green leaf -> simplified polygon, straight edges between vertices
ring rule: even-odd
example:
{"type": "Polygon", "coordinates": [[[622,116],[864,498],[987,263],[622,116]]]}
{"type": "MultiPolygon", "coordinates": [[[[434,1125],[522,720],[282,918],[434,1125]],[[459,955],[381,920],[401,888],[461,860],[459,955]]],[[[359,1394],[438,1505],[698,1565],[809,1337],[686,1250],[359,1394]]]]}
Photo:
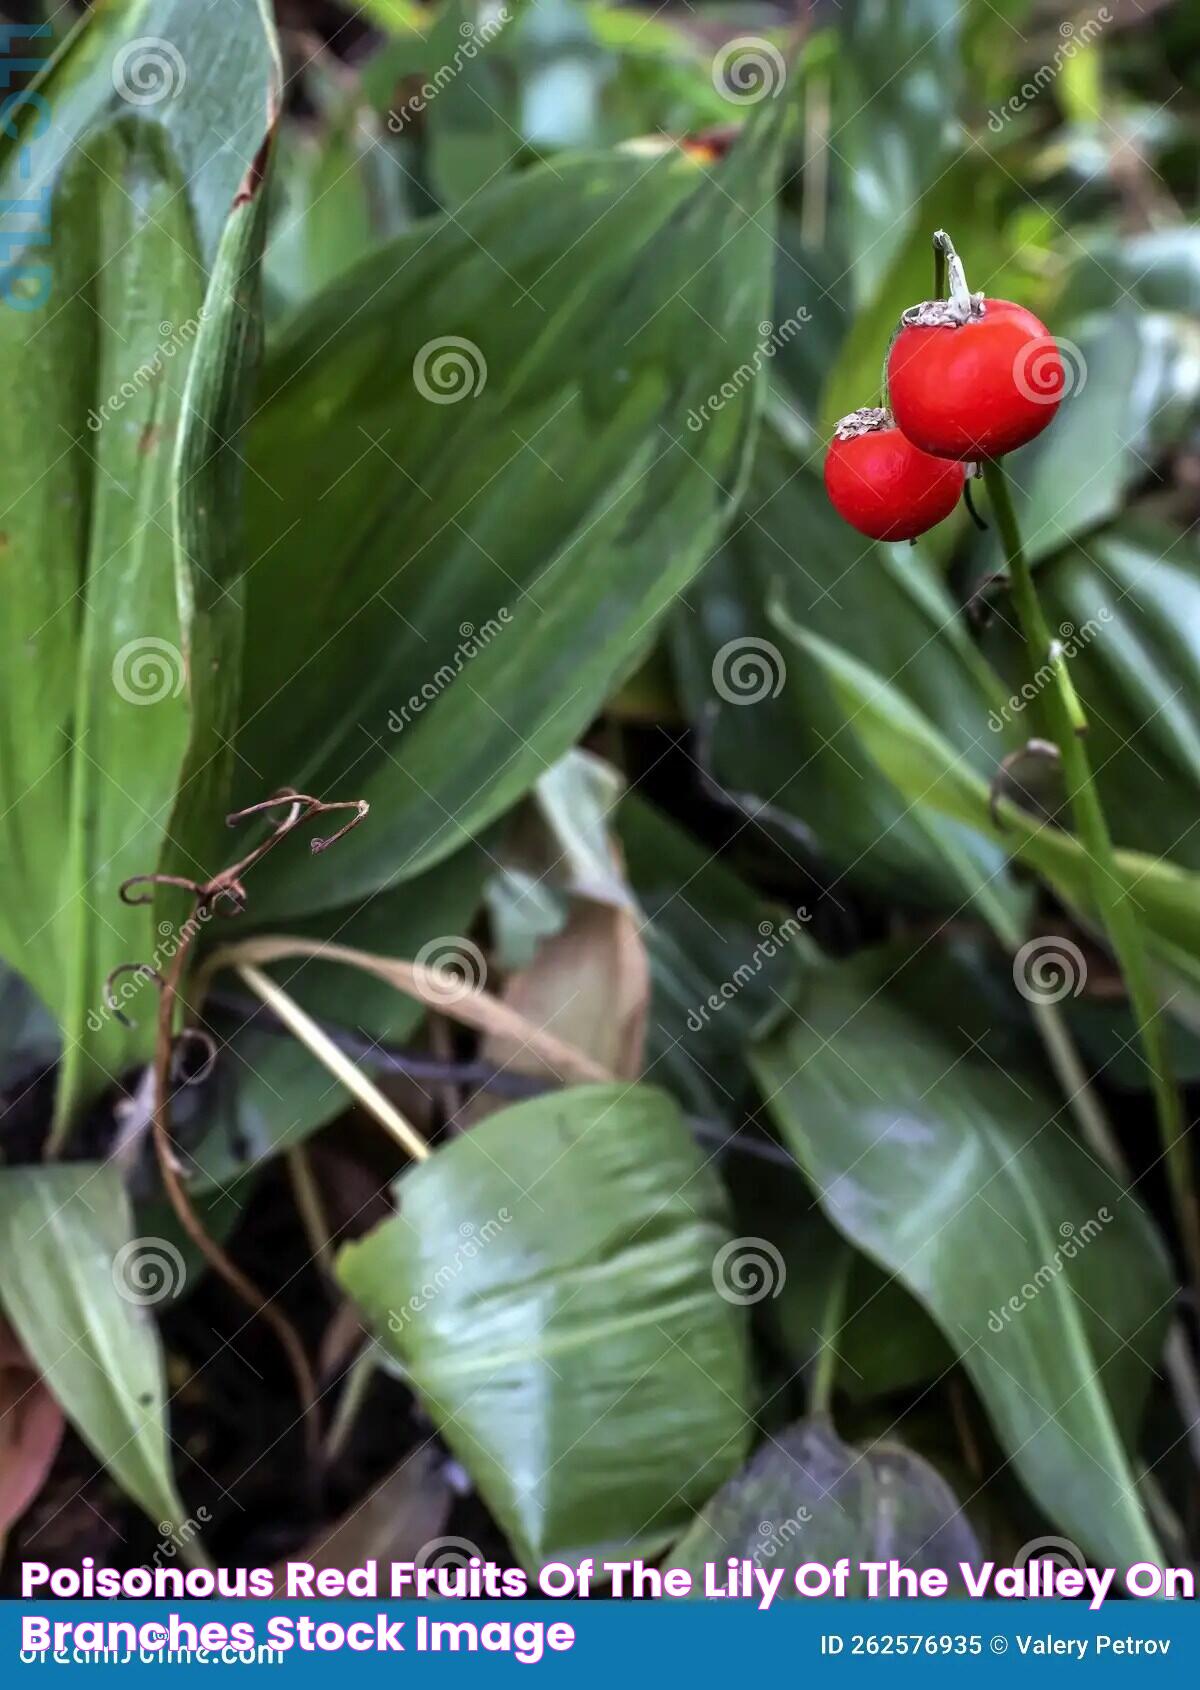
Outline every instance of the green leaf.
{"type": "MultiPolygon", "coordinates": [[[[755,1050],[754,1063],[772,1114],[837,1228],[917,1297],[937,1322],[977,1387],[1001,1442],[1033,1495],[1058,1528],[1106,1565],[1161,1557],[1138,1496],[1130,1450],[1169,1316],[1173,1282],[1164,1249],[1133,1196],[1069,1135],[1064,1106],[1038,1073],[994,1058],[986,1038],[963,1026],[977,991],[972,976],[953,957],[888,950],[827,967],[806,991],[802,1012],[755,1050]]],[[[990,1011],[981,1003],[977,1017],[986,1028],[990,1011]]]]}
{"type": "Polygon", "coordinates": [[[1031,560],[1047,557],[1075,537],[1117,517],[1129,493],[1143,478],[1157,456],[1184,439],[1200,414],[1200,333],[1193,319],[1132,310],[1127,307],[1074,322],[1054,317],[1066,373],[1067,393],[1051,427],[1010,460],[1020,529],[1031,560]]]}
{"type": "MultiPolygon", "coordinates": [[[[1075,837],[1004,801],[993,819],[987,784],[903,695],[846,653],[808,634],[795,635],[831,679],[840,697],[846,718],[880,767],[909,800],[951,817],[986,837],[1006,842],[1011,854],[1037,870],[1063,899],[1096,925],[1089,861],[1075,837]]],[[[1168,1008],[1200,1026],[1200,877],[1164,859],[1129,850],[1117,850],[1112,868],[1126,896],[1134,903],[1148,945],[1168,986],[1168,1008]]]]}
{"type": "Polygon", "coordinates": [[[770,1209],[764,1233],[776,1240],[785,1267],[777,1293],[764,1310],[793,1366],[810,1367],[828,1341],[836,1354],[835,1389],[855,1403],[868,1402],[945,1376],[953,1356],[939,1330],[898,1280],[884,1273],[867,1257],[851,1252],[820,1211],[799,1175],[774,1175],[759,1207],[770,1209]],[[843,1310],[835,1333],[822,1331],[837,1277],[847,1273],[846,1255],[850,1254],[843,1310]]]}
{"type": "MultiPolygon", "coordinates": [[[[495,183],[453,219],[416,230],[324,295],[277,350],[254,437],[249,642],[243,755],[270,785],[323,789],[355,766],[356,791],[373,802],[372,822],[339,845],[337,887],[352,899],[414,875],[509,808],[576,740],[607,695],[638,665],[667,606],[700,567],[729,511],[755,422],[757,382],[749,381],[695,434],[685,421],[750,354],[768,298],[770,206],[782,102],[775,102],[715,174],[679,158],[585,160],[495,183]],[[458,401],[436,392],[438,357],[458,358],[458,401]],[[696,336],[696,311],[721,317],[724,338],[696,336]]],[[[275,918],[312,907],[322,894],[307,867],[276,853],[257,880],[256,908],[275,918]]]]}
{"type": "Polygon", "coordinates": [[[382,28],[391,31],[396,31],[404,35],[420,33],[427,26],[427,17],[424,9],[413,0],[364,0],[362,11],[382,28]]]}
{"type": "Polygon", "coordinates": [[[680,684],[691,719],[705,723],[705,752],[711,774],[768,827],[776,817],[793,821],[799,842],[858,885],[900,902],[956,908],[966,899],[1011,900],[1011,893],[997,879],[1004,853],[911,803],[886,782],[845,724],[843,711],[819,668],[785,637],[794,628],[808,629],[845,646],[929,713],[976,767],[988,756],[973,725],[1004,695],[971,640],[938,572],[919,551],[865,542],[832,511],[822,486],[768,422],[761,435],[743,515],[672,628],[680,684]]]}
{"type": "MultiPolygon", "coordinates": [[[[1045,560],[1038,569],[1038,588],[1049,625],[1061,638],[1088,723],[1088,748],[1113,836],[1120,846],[1169,857],[1183,867],[1200,870],[1200,828],[1196,828],[1196,793],[1200,785],[1200,560],[1194,538],[1186,532],[1130,515],[1108,529],[1045,560]]],[[[1026,733],[1038,732],[1038,703],[1026,705],[1020,691],[1028,658],[999,617],[992,644],[1012,679],[1014,701],[1020,701],[1026,733]]]]}
{"type": "Polygon", "coordinates": [[[13,253],[4,280],[10,306],[0,312],[0,368],[10,389],[36,396],[31,404],[6,408],[0,431],[6,610],[0,625],[0,713],[3,717],[0,948],[55,1013],[64,1035],[59,1122],[148,1049],[152,1026],[130,1031],[104,1010],[103,981],[117,963],[153,959],[155,910],[122,905],[116,893],[124,878],[165,866],[204,869],[213,811],[221,811],[238,668],[236,433],[245,366],[253,346],[253,272],[260,201],[257,171],[274,116],[278,75],[270,23],[258,0],[232,0],[218,32],[183,0],[100,6],[74,33],[38,86],[54,120],[28,105],[0,159],[0,192],[43,201],[54,242],[13,253]]]}
{"type": "Polygon", "coordinates": [[[634,793],[622,800],[617,825],[642,914],[641,930],[651,964],[652,1002],[647,1022],[646,1068],[692,1111],[712,1123],[740,1124],[739,1115],[753,1102],[753,1084],[746,1066],[745,1047],[754,1030],[774,1013],[795,977],[799,935],[808,915],[803,909],[782,910],[752,892],[733,870],[634,793]]]}
{"type": "Polygon", "coordinates": [[[163,1354],[148,1305],[158,1300],[156,1275],[160,1270],[165,1284],[184,1269],[175,1251],[161,1239],[134,1239],[129,1201],[113,1164],[71,1164],[0,1169],[0,1302],[61,1407],[95,1455],[127,1493],[155,1521],[182,1525],[185,1513],[175,1488],[169,1460],[163,1354]]]}
{"type": "Polygon", "coordinates": [[[1150,311],[1195,316],[1200,313],[1200,229],[1180,224],[1138,234],[1122,233],[1119,237],[1103,234],[1089,240],[1071,268],[1059,306],[1066,318],[1076,318],[1092,312],[1113,309],[1130,300],[1150,311]]]}
{"type": "Polygon", "coordinates": [[[951,1595],[961,1586],[954,1570],[958,1561],[976,1563],[982,1551],[949,1486],[931,1465],[898,1442],[881,1441],[861,1450],[845,1444],[826,1420],[802,1421],[775,1436],[711,1499],[671,1553],[670,1564],[692,1573],[694,1598],[705,1595],[705,1563],[714,1563],[720,1573],[728,1556],[749,1560],[766,1575],[783,1568],[779,1598],[798,1597],[792,1577],[801,1565],[817,1562],[829,1567],[845,1556],[852,1567],[845,1594],[853,1599],[867,1596],[866,1576],[856,1570],[860,1562],[895,1560],[916,1572],[937,1567],[949,1573],[951,1595]]]}
{"type": "Polygon", "coordinates": [[[748,1353],[744,1310],[718,1295],[713,1265],[728,1237],[723,1193],[666,1095],[648,1087],[579,1087],[494,1114],[396,1182],[401,1213],[340,1253],[337,1274],[385,1344],[405,1366],[441,1434],[465,1466],[527,1566],[584,1554],[657,1552],[677,1534],[693,1510],[742,1461],[748,1438],[748,1353]]]}
{"type": "Polygon", "coordinates": [[[279,138],[268,246],[263,273],[269,319],[285,316],[301,306],[407,225],[407,183],[380,139],[381,123],[353,106],[333,116],[328,129],[314,134],[285,127],[279,138]]]}
{"type": "Polygon", "coordinates": [[[434,188],[441,205],[454,208],[471,199],[513,164],[522,147],[517,105],[501,61],[512,14],[522,9],[522,0],[513,0],[498,9],[481,6],[477,0],[444,0],[430,29],[424,64],[426,76],[423,110],[434,188]]]}
{"type": "MultiPolygon", "coordinates": [[[[834,95],[830,143],[831,165],[841,191],[836,221],[846,248],[846,265],[856,297],[863,302],[874,295],[910,228],[921,232],[926,243],[937,222],[927,224],[922,195],[930,183],[939,186],[959,134],[952,114],[964,88],[960,37],[965,9],[960,0],[910,0],[901,8],[885,0],[863,0],[840,16],[842,45],[833,70],[834,95]]],[[[872,403],[866,393],[855,404],[872,403]]],[[[903,303],[927,297],[923,291],[903,303]]]]}

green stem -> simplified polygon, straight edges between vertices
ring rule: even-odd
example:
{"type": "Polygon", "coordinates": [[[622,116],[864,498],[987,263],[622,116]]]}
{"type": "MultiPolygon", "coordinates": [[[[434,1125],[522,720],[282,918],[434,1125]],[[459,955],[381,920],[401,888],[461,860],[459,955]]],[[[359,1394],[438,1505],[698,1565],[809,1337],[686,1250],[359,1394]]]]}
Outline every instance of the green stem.
{"type": "Polygon", "coordinates": [[[324,1453],[327,1464],[332,1464],[341,1455],[359,1413],[364,1403],[377,1369],[373,1342],[369,1341],[355,1359],[348,1372],[326,1441],[324,1453]]]}
{"type": "Polygon", "coordinates": [[[306,1151],[301,1144],[285,1153],[285,1159],[295,1201],[314,1259],[329,1278],[334,1279],[334,1255],[328,1222],[321,1193],[311,1167],[306,1151]]]}
{"type": "Polygon", "coordinates": [[[853,1257],[847,1248],[834,1271],[822,1316],[819,1344],[813,1366],[809,1394],[809,1410],[812,1415],[830,1415],[834,1385],[839,1357],[834,1345],[835,1338],[840,1334],[853,1257]]]}
{"type": "Polygon", "coordinates": [[[1088,724],[1059,642],[1053,637],[1042,610],[1024,549],[1005,471],[998,460],[990,460],[982,466],[995,517],[1007,556],[1013,602],[1022,628],[1035,687],[1050,679],[1045,701],[1059,753],[1076,833],[1086,852],[1092,898],[1123,976],[1149,1070],[1172,1194],[1183,1245],[1193,1277],[1200,1283],[1200,1217],[1193,1192],[1181,1097],[1171,1074],[1163,1010],[1152,982],[1136,914],[1116,876],[1112,841],[1084,742],[1088,724]]]}
{"type": "Polygon", "coordinates": [[[1060,1006],[1040,999],[1035,994],[1030,1010],[1052,1069],[1077,1120],[1084,1139],[1092,1153],[1120,1176],[1125,1184],[1129,1184],[1129,1173],[1103,1108],[1095,1093],[1089,1073],[1078,1051],[1060,1006]]]}

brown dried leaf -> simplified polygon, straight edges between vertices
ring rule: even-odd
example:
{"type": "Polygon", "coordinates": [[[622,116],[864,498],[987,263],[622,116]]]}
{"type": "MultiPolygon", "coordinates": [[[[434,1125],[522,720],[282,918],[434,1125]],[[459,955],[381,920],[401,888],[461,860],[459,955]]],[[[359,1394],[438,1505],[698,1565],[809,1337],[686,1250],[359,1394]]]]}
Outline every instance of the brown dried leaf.
{"type": "Polygon", "coordinates": [[[202,997],[202,984],[220,968],[264,964],[299,957],[318,957],[325,962],[342,963],[378,977],[440,1013],[486,1035],[505,1038],[529,1050],[545,1063],[545,1070],[564,1082],[603,1081],[613,1078],[612,1072],[583,1050],[575,1047],[518,1013],[509,1004],[480,986],[468,985],[455,973],[340,945],[296,938],[271,936],[246,940],[216,951],[208,963],[196,995],[202,997]]]}
{"type": "MultiPolygon", "coordinates": [[[[373,1558],[385,1567],[390,1561],[414,1561],[440,1541],[454,1499],[450,1486],[442,1474],[442,1464],[435,1450],[428,1444],[416,1450],[340,1520],[323,1530],[299,1557],[317,1568],[336,1568],[347,1572],[373,1558]]],[[[280,1569],[276,1570],[276,1589],[284,1587],[280,1569]]]]}
{"type": "MultiPolygon", "coordinates": [[[[650,987],[649,961],[636,918],[626,907],[575,899],[564,931],[543,942],[530,966],[510,976],[502,1000],[528,1024],[534,1025],[590,1057],[615,1077],[634,1081],[642,1072],[650,987]]],[[[493,1064],[536,1076],[554,1072],[534,1046],[496,1031],[486,1037],[484,1058],[493,1064]]]]}
{"type": "Polygon", "coordinates": [[[39,1493],[47,1477],[61,1442],[65,1424],[61,1409],[28,1358],[6,1319],[0,1314],[0,1540],[39,1493]]]}

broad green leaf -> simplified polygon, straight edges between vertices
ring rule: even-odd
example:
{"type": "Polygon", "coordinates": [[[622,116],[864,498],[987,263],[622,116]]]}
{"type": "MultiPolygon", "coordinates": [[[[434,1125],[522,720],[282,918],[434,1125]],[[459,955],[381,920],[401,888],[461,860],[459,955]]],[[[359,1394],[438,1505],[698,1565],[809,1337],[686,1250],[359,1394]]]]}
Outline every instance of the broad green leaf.
{"type": "Polygon", "coordinates": [[[828,878],[835,899],[857,885],[905,903],[956,907],[974,897],[994,901],[1010,896],[997,877],[1004,853],[911,803],[888,783],[843,724],[843,712],[821,671],[785,636],[793,624],[837,641],[927,711],[973,766],[984,766],[989,753],[975,726],[1003,692],[974,646],[938,573],[918,551],[866,542],[835,515],[819,482],[768,422],[763,428],[745,504],[722,549],[672,627],[679,679],[690,717],[704,725],[703,751],[710,775],[767,828],[795,824],[790,852],[836,869],[828,878]]]}
{"type": "Polygon", "coordinates": [[[617,820],[629,876],[643,913],[642,934],[651,964],[652,1000],[647,1026],[646,1070],[684,1102],[688,1110],[714,1124],[739,1124],[754,1095],[746,1064],[745,1049],[752,1032],[776,1012],[796,974],[799,936],[809,917],[805,908],[782,909],[755,894],[726,863],[693,840],[669,818],[633,793],[623,799],[617,820]]]}
{"type": "Polygon", "coordinates": [[[506,1109],[446,1145],[396,1183],[399,1214],[339,1254],[337,1275],[389,1350],[403,1363],[434,1422],[529,1567],[586,1554],[651,1554],[665,1547],[716,1485],[738,1468],[749,1437],[746,1311],[717,1293],[716,1267],[728,1237],[724,1195],[666,1095],[647,1087],[588,1086],[506,1109]]]}
{"type": "Polygon", "coordinates": [[[46,106],[26,105],[0,155],[2,193],[42,201],[53,240],[8,252],[0,324],[0,364],[10,390],[36,395],[35,403],[7,408],[0,429],[0,480],[7,599],[0,630],[0,710],[6,725],[0,776],[1,953],[30,980],[64,1030],[60,1122],[147,1049],[150,1022],[131,1032],[104,1011],[103,982],[116,963],[154,959],[155,910],[122,906],[116,893],[125,877],[167,866],[198,873],[221,810],[238,667],[236,434],[244,369],[253,347],[255,238],[260,216],[259,170],[274,117],[278,76],[271,25],[259,0],[231,0],[218,31],[184,0],[99,5],[65,44],[36,90],[46,106]]]}
{"type": "MultiPolygon", "coordinates": [[[[860,303],[872,299],[909,230],[923,228],[923,191],[943,176],[949,156],[962,145],[954,110],[964,88],[960,36],[965,9],[959,0],[910,0],[901,8],[886,0],[863,0],[840,15],[841,47],[834,66],[830,161],[843,197],[836,213],[847,256],[849,290],[860,303]]],[[[865,394],[856,404],[873,403],[865,394]]]]}
{"type": "Polygon", "coordinates": [[[800,323],[801,331],[776,336],[777,351],[771,362],[772,393],[780,400],[806,461],[813,461],[813,454],[823,442],[818,435],[822,392],[854,320],[844,301],[845,266],[830,245],[812,246],[800,217],[785,206],[781,206],[776,258],[774,321],[777,325],[800,323]]]}
{"type": "Polygon", "coordinates": [[[836,1355],[835,1390],[853,1402],[866,1402],[942,1378],[953,1363],[953,1354],[936,1326],[903,1285],[862,1254],[852,1253],[827,1220],[798,1175],[773,1176],[762,1203],[769,1206],[769,1234],[776,1241],[784,1267],[778,1292],[763,1309],[794,1367],[811,1368],[828,1341],[836,1355]],[[850,1254],[843,1307],[835,1333],[826,1333],[822,1328],[836,1276],[847,1271],[846,1255],[850,1254]]]}
{"type": "MultiPolygon", "coordinates": [[[[1004,842],[1012,854],[1039,871],[1062,897],[1095,922],[1088,857],[1072,834],[1043,822],[1006,802],[992,818],[988,782],[974,773],[931,723],[899,693],[846,653],[814,637],[796,633],[802,644],[827,673],[840,696],[847,722],[894,784],[912,801],[960,821],[986,837],[1004,842]]],[[[1192,1024],[1200,1024],[1200,876],[1165,859],[1118,848],[1111,870],[1137,911],[1149,947],[1169,985],[1167,1004],[1192,1024]]]]}
{"type": "Polygon", "coordinates": [[[972,975],[949,956],[887,950],[828,967],[810,981],[800,1012],[756,1049],[754,1061],[768,1108],[837,1228],[924,1303],[969,1372],[1011,1461],[1055,1526],[1105,1565],[1161,1554],[1139,1499],[1131,1449],[1174,1295],[1166,1252],[1131,1192],[1082,1148],[1069,1129],[1067,1108],[1036,1072],[996,1061],[987,1043],[963,1026],[974,991],[972,975]]]}
{"type": "Polygon", "coordinates": [[[1055,315],[1052,327],[1060,343],[1068,391],[1050,428],[1011,459],[1018,517],[1026,550],[1033,561],[1051,554],[1073,538],[1117,517],[1129,493],[1165,449],[1184,439],[1200,414],[1200,328],[1189,317],[1126,308],[1075,321],[1055,315]]]}
{"type": "Polygon", "coordinates": [[[714,1563],[719,1578],[728,1557],[748,1560],[765,1574],[784,1569],[778,1599],[797,1598],[793,1574],[807,1562],[831,1566],[845,1556],[852,1568],[845,1595],[860,1598],[867,1595],[866,1575],[857,1570],[861,1562],[895,1560],[915,1571],[938,1567],[950,1575],[950,1591],[963,1594],[955,1572],[957,1562],[977,1562],[981,1549],[948,1484],[930,1464],[897,1441],[880,1441],[860,1450],[845,1444],[828,1421],[814,1417],[770,1438],[742,1471],[710,1500],[672,1551],[669,1563],[692,1573],[694,1598],[705,1595],[705,1563],[714,1563]]]}
{"type": "MultiPolygon", "coordinates": [[[[1183,868],[1200,869],[1200,838],[1195,795],[1200,787],[1200,562],[1194,538],[1186,532],[1132,516],[1045,560],[1038,569],[1038,589],[1048,621],[1062,640],[1089,725],[1088,748],[1113,835],[1118,845],[1169,857],[1183,868]]],[[[1009,675],[1026,733],[1046,731],[1036,700],[1027,706],[1020,694],[1028,660],[1006,619],[996,618],[993,643],[1009,675]]]]}
{"type": "MultiPolygon", "coordinates": [[[[457,217],[414,232],[325,294],[278,348],[253,440],[252,526],[246,723],[239,749],[270,786],[342,786],[352,765],[356,792],[373,802],[372,822],[339,845],[337,889],[352,898],[411,877],[509,808],[580,735],[604,699],[640,661],[667,606],[703,563],[730,508],[755,423],[757,382],[747,380],[698,433],[685,421],[749,355],[767,302],[772,184],[783,101],[771,102],[718,173],[675,158],[585,160],[495,183],[457,217]],[[722,337],[696,336],[696,312],[722,320],[722,337]]],[[[308,868],[277,852],[258,879],[255,906],[275,920],[321,899],[308,868]]]]}
{"type": "Polygon", "coordinates": [[[94,1453],[130,1497],[156,1522],[183,1523],[185,1514],[176,1490],[169,1459],[164,1361],[150,1306],[184,1268],[168,1241],[134,1237],[128,1199],[115,1165],[75,1163],[0,1169],[0,1303],[63,1410],[94,1453]]]}

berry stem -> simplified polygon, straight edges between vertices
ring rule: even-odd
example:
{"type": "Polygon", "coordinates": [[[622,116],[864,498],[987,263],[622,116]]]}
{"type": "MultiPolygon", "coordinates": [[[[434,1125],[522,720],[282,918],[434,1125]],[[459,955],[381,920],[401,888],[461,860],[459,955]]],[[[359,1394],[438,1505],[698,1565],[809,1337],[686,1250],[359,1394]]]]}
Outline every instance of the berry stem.
{"type": "Polygon", "coordinates": [[[1060,756],[1077,837],[1085,852],[1093,900],[1125,982],[1151,1078],[1169,1180],[1182,1242],[1194,1279],[1200,1285],[1200,1216],[1192,1189],[1185,1125],[1180,1096],[1171,1074],[1163,1007],[1153,986],[1136,914],[1115,872],[1114,847],[1085,746],[1087,719],[1067,667],[1062,646],[1052,635],[1041,608],[1028,559],[1025,554],[1005,470],[998,459],[984,462],[984,476],[1007,557],[1013,602],[1021,625],[1034,682],[1048,667],[1054,681],[1046,696],[1047,710],[1060,756]]]}
{"type": "Polygon", "coordinates": [[[969,310],[972,298],[966,279],[964,267],[948,234],[943,230],[936,230],[932,238],[934,257],[934,298],[939,299],[945,297],[965,310],[969,310]]]}

